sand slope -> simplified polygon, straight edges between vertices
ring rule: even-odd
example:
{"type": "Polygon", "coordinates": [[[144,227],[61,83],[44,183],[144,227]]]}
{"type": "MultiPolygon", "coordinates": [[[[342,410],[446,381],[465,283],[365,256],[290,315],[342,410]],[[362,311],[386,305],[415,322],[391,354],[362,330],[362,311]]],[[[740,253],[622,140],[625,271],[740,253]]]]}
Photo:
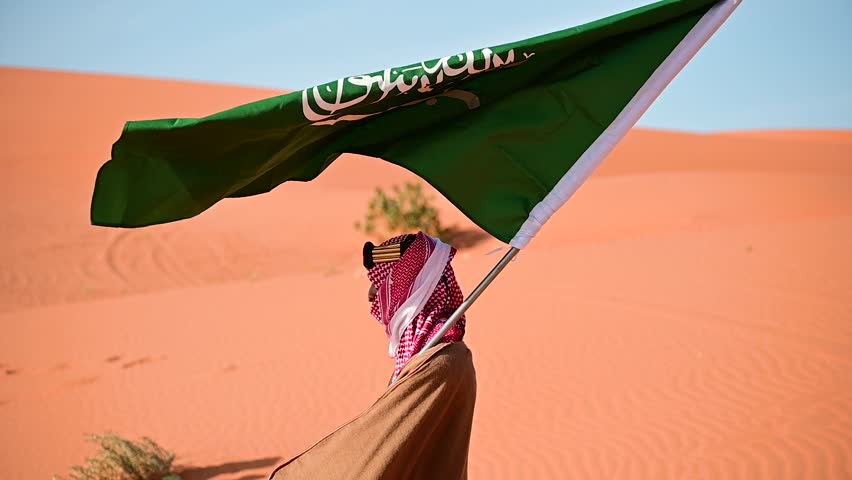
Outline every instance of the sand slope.
{"type": "MultiPolygon", "coordinates": [[[[636,130],[470,311],[468,342],[475,354],[479,391],[471,455],[471,478],[851,478],[852,474],[852,194],[852,132],[743,132],[709,135],[636,130]]],[[[3,186],[0,190],[0,478],[50,478],[92,453],[82,434],[111,430],[130,437],[149,436],[177,453],[185,479],[257,479],[369,405],[381,391],[391,365],[381,331],[369,315],[357,250],[364,239],[353,229],[374,187],[414,179],[408,172],[374,159],[347,155],[313,183],[285,185],[265,196],[225,201],[195,219],[141,230],[111,230],[88,226],[88,208],[93,178],[126,119],[204,115],[276,92],[196,84],[0,68],[3,186]]],[[[483,255],[500,244],[487,239],[459,254],[455,267],[467,293],[498,258],[483,255]]],[[[453,207],[439,199],[444,218],[462,228],[476,231],[453,207]]]]}

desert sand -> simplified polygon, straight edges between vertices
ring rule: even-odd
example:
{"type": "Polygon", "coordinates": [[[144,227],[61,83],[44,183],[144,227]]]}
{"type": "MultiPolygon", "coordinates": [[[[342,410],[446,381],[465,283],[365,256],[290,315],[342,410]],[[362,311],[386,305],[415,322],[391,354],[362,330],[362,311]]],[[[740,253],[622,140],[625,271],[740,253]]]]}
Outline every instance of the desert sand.
{"type": "MultiPolygon", "coordinates": [[[[636,129],[469,311],[467,337],[478,373],[478,396],[470,457],[471,479],[567,478],[852,479],[852,131],[694,134],[636,129]]],[[[382,391],[392,366],[382,330],[370,316],[359,246],[367,239],[352,226],[364,213],[373,188],[415,179],[412,174],[379,160],[355,156],[341,158],[315,182],[286,184],[267,195],[224,201],[194,219],[135,231],[90,227],[87,214],[94,178],[126,120],[205,115],[278,92],[170,81],[0,68],[2,185],[0,205],[0,479],[36,479],[64,473],[94,451],[83,434],[112,431],[132,439],[148,436],[175,453],[184,479],[262,480],[279,464],[368,407],[382,391]]],[[[453,264],[467,293],[499,258],[485,253],[503,245],[478,231],[457,210],[435,194],[444,221],[483,239],[463,249],[453,264]]]]}

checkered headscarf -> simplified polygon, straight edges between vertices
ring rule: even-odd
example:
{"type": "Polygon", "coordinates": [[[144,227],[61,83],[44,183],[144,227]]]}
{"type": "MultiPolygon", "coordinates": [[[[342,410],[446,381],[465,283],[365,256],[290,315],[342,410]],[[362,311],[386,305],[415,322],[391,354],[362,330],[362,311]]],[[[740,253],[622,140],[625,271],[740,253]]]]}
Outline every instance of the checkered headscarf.
{"type": "MultiPolygon", "coordinates": [[[[378,291],[372,304],[371,313],[385,328],[386,334],[390,337],[389,325],[398,307],[409,297],[416,277],[435,248],[436,240],[420,231],[411,245],[407,248],[398,261],[377,264],[368,270],[368,277],[378,291]]],[[[427,342],[438,332],[445,322],[461,304],[464,298],[450,263],[457,250],[452,248],[442,276],[435,289],[423,308],[403,333],[396,354],[396,360],[393,379],[395,379],[409,359],[418,353],[427,342]]],[[[466,318],[462,316],[456,324],[442,337],[441,342],[455,342],[463,340],[466,318]]],[[[386,240],[382,245],[399,243],[408,236],[404,235],[386,240]]]]}

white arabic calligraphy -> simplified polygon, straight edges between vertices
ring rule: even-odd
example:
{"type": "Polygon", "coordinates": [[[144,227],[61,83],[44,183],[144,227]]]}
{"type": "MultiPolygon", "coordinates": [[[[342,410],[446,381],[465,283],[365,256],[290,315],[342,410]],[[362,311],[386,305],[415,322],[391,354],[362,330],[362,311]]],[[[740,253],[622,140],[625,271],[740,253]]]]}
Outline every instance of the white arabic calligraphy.
{"type": "Polygon", "coordinates": [[[449,90],[440,94],[416,100],[396,106],[389,107],[383,111],[365,114],[355,115],[344,115],[312,123],[313,126],[333,125],[342,121],[354,121],[380,114],[386,111],[394,110],[398,108],[411,106],[425,102],[428,106],[437,103],[437,98],[442,97],[452,98],[464,102],[469,109],[474,109],[479,107],[480,103],[479,99],[474,93],[462,90],[449,90]]]}
{"type": "MultiPolygon", "coordinates": [[[[326,85],[307,89],[302,91],[302,103],[304,116],[315,125],[331,125],[340,121],[352,121],[368,117],[380,112],[357,115],[344,115],[344,111],[367,100],[374,91],[375,86],[382,96],[370,103],[377,103],[390,96],[404,95],[416,87],[419,94],[432,92],[433,88],[449,80],[462,79],[488,71],[509,66],[516,66],[529,60],[535,53],[524,53],[524,59],[516,63],[514,49],[507,51],[504,59],[490,49],[485,49],[439,58],[432,66],[423,61],[418,65],[400,70],[390,68],[373,75],[362,75],[343,78],[326,85]],[[477,62],[483,63],[480,68],[475,67],[477,62]],[[326,97],[321,94],[321,89],[325,89],[326,97]],[[326,99],[330,96],[334,96],[333,102],[326,99]],[[348,93],[347,98],[343,98],[348,86],[348,93]],[[311,99],[318,110],[314,109],[311,99]]],[[[478,97],[474,103],[466,96],[468,108],[475,108],[479,106],[478,97]]],[[[405,106],[419,103],[426,99],[421,99],[398,106],[405,106]]],[[[460,99],[457,95],[447,92],[447,96],[460,99]]]]}

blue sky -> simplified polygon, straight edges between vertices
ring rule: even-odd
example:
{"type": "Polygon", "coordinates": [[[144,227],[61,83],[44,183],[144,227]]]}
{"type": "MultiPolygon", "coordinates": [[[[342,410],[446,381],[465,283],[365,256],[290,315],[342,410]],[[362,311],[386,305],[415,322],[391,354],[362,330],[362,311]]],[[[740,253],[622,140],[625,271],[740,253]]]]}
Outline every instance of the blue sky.
{"type": "MultiPolygon", "coordinates": [[[[0,0],[0,61],[1,65],[124,74],[298,90],[347,75],[369,72],[462,51],[514,41],[558,30],[645,4],[651,0],[532,0],[508,1],[454,0],[362,2],[331,0],[293,1],[204,1],[147,0],[143,2],[96,0],[0,0]]],[[[852,0],[745,0],[739,9],[640,121],[641,126],[694,131],[781,128],[852,128],[852,0]]]]}

